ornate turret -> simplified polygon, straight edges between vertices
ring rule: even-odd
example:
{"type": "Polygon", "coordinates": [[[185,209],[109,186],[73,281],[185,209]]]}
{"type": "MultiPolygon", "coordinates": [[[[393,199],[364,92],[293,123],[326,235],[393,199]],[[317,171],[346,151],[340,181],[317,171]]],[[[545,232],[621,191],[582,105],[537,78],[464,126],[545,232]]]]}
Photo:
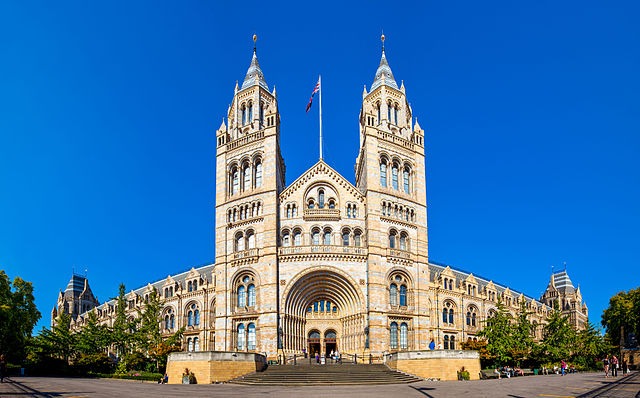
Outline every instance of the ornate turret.
{"type": "Polygon", "coordinates": [[[588,314],[586,306],[582,299],[580,289],[575,287],[565,269],[561,271],[552,273],[549,283],[546,290],[541,297],[540,301],[545,304],[553,308],[557,307],[564,315],[569,316],[570,321],[575,327],[582,328],[588,314]]]}
{"type": "Polygon", "coordinates": [[[384,47],[383,46],[381,59],[375,76],[374,81],[371,87],[371,92],[377,88],[382,85],[385,85],[393,88],[399,90],[398,86],[393,76],[393,74],[386,58],[384,47]]]}
{"type": "Polygon", "coordinates": [[[93,294],[89,286],[87,277],[74,273],[71,278],[64,291],[60,291],[58,298],[56,307],[52,313],[52,317],[51,324],[54,325],[58,315],[64,313],[68,313],[74,321],[79,315],[88,311],[100,304],[97,299],[93,294]]]}

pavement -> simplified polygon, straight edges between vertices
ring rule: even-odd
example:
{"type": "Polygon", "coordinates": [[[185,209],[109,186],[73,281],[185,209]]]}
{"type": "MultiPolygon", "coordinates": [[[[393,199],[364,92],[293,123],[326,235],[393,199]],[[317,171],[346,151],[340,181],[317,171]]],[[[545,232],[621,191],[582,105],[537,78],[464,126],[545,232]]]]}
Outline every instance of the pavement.
{"type": "Polygon", "coordinates": [[[562,376],[556,375],[530,376],[496,380],[420,382],[411,384],[379,385],[287,387],[271,386],[250,386],[227,384],[203,385],[160,385],[155,383],[109,379],[22,377],[13,377],[0,384],[0,398],[26,397],[60,397],[69,398],[114,397],[120,398],[133,397],[186,397],[190,398],[205,397],[244,397],[259,396],[296,397],[304,396],[323,397],[347,396],[351,398],[369,398],[380,396],[401,398],[410,397],[508,397],[512,398],[531,397],[581,398],[600,397],[640,398],[640,372],[633,372],[629,375],[606,379],[602,373],[581,373],[562,376]]]}

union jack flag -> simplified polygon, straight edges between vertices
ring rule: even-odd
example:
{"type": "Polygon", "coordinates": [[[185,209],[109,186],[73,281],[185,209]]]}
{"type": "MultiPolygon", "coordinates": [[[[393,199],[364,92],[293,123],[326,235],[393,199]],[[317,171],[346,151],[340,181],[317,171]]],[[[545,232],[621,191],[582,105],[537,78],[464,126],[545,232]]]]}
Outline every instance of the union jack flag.
{"type": "Polygon", "coordinates": [[[309,102],[306,108],[306,109],[307,114],[312,104],[313,98],[316,93],[320,90],[320,81],[319,79],[313,91],[309,102]]]}

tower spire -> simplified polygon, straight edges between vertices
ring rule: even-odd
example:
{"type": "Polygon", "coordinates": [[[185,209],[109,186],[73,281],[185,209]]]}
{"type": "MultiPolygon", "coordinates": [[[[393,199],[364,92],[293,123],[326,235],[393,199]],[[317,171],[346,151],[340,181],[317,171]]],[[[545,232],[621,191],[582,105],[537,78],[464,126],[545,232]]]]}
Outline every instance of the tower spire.
{"type": "Polygon", "coordinates": [[[267,84],[264,78],[264,75],[260,67],[257,57],[256,43],[257,39],[257,35],[253,35],[254,46],[252,59],[246,75],[241,87],[240,90],[243,90],[254,85],[259,85],[265,89],[265,90],[269,91],[267,84]]]}
{"type": "Polygon", "coordinates": [[[370,92],[382,85],[389,86],[397,90],[399,90],[390,67],[387,61],[385,53],[385,47],[384,43],[386,38],[384,34],[381,35],[382,47],[382,53],[380,63],[376,73],[374,81],[371,87],[370,92]]]}

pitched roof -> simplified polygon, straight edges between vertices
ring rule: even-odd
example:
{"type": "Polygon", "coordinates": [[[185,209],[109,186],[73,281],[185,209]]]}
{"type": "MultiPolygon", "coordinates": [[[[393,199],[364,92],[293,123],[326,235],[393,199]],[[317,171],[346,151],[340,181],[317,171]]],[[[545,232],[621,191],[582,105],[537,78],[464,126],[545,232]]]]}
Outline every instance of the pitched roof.
{"type": "Polygon", "coordinates": [[[374,81],[371,87],[370,91],[374,90],[380,86],[383,85],[389,86],[397,90],[399,89],[398,87],[386,58],[384,49],[383,47],[380,63],[376,73],[374,81]]]}
{"type": "Polygon", "coordinates": [[[242,90],[255,85],[259,85],[268,91],[269,90],[262,71],[259,64],[256,53],[256,49],[254,47],[253,56],[251,62],[244,80],[242,84],[241,89],[242,90]]]}
{"type": "Polygon", "coordinates": [[[556,289],[563,292],[574,292],[575,288],[570,279],[566,271],[555,272],[552,276],[553,283],[556,289]]]}

